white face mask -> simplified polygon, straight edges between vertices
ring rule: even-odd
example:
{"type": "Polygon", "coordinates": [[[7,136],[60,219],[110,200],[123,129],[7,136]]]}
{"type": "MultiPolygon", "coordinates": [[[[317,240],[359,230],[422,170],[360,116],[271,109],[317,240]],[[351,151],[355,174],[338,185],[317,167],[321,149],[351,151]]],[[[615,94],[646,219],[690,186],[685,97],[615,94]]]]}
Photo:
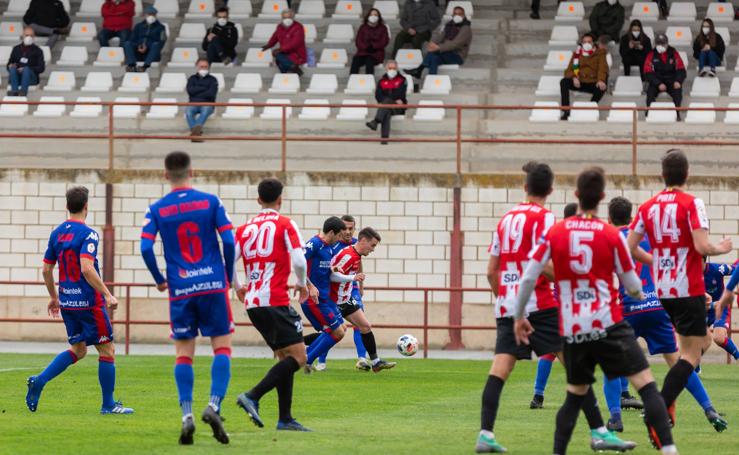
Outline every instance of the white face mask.
{"type": "Polygon", "coordinates": [[[294,22],[292,18],[286,18],[282,19],[282,24],[286,27],[290,27],[293,23],[294,22]]]}
{"type": "Polygon", "coordinates": [[[608,4],[612,6],[616,4],[617,2],[617,0],[608,0],[608,4]]]}
{"type": "Polygon", "coordinates": [[[387,74],[389,78],[394,78],[396,77],[398,73],[397,70],[389,69],[391,70],[387,70],[387,74]]]}
{"type": "Polygon", "coordinates": [[[632,31],[632,36],[635,38],[639,38],[641,32],[638,30],[634,31],[632,31]]]}
{"type": "Polygon", "coordinates": [[[462,16],[456,15],[452,17],[452,19],[455,24],[459,24],[463,22],[464,21],[464,17],[462,16]]]}
{"type": "Polygon", "coordinates": [[[156,22],[156,16],[150,15],[146,17],[146,22],[151,25],[152,24],[156,22]]]}
{"type": "Polygon", "coordinates": [[[228,19],[226,18],[218,18],[217,20],[217,24],[222,27],[226,26],[228,19]]]}
{"type": "Polygon", "coordinates": [[[200,77],[204,77],[208,75],[209,74],[209,70],[205,69],[201,69],[197,71],[200,77]]]}
{"type": "Polygon", "coordinates": [[[656,49],[658,53],[662,53],[666,52],[667,49],[666,46],[662,45],[658,45],[657,44],[656,49]]]}
{"type": "Polygon", "coordinates": [[[588,52],[592,50],[593,48],[593,44],[588,42],[587,43],[583,43],[582,46],[583,50],[587,51],[588,52]]]}
{"type": "Polygon", "coordinates": [[[379,17],[375,15],[372,15],[368,17],[368,22],[372,24],[374,24],[378,23],[379,19],[379,17]]]}
{"type": "Polygon", "coordinates": [[[704,35],[708,35],[710,32],[710,28],[708,27],[702,27],[702,31],[704,35]]]}
{"type": "Polygon", "coordinates": [[[34,38],[31,36],[24,36],[23,39],[23,44],[27,46],[29,46],[33,44],[34,42],[34,38]]]}

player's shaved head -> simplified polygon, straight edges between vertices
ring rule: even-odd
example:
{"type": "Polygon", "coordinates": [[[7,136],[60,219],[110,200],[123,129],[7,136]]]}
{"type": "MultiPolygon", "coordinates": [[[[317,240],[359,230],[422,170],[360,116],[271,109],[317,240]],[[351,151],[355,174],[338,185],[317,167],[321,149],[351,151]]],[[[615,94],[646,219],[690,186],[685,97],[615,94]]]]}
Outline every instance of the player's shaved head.
{"type": "Polygon", "coordinates": [[[686,183],[688,176],[689,165],[687,157],[682,150],[676,149],[671,149],[666,152],[662,159],[662,175],[666,186],[671,187],[681,186],[686,183]]]}
{"type": "Polygon", "coordinates": [[[632,204],[628,199],[618,196],[620,197],[614,197],[609,203],[608,207],[609,217],[613,225],[618,226],[625,226],[631,222],[632,204]]]}
{"type": "Polygon", "coordinates": [[[553,171],[548,164],[534,161],[530,161],[524,165],[522,169],[526,174],[526,190],[529,195],[539,197],[545,197],[551,194],[554,177],[553,171]]]}
{"type": "Polygon", "coordinates": [[[344,231],[345,225],[344,223],[339,217],[333,216],[326,219],[323,225],[322,233],[327,234],[332,233],[336,235],[340,234],[343,229],[344,231]]]}
{"type": "Polygon", "coordinates": [[[167,174],[167,178],[171,181],[181,181],[189,177],[191,169],[191,158],[186,152],[180,151],[172,151],[165,158],[165,167],[167,174]]]}
{"type": "Polygon", "coordinates": [[[88,202],[89,194],[89,190],[83,186],[75,186],[66,191],[66,206],[70,214],[77,214],[83,211],[88,202]]]}
{"type": "Polygon", "coordinates": [[[377,231],[370,227],[365,227],[359,232],[358,237],[359,240],[366,239],[370,240],[375,239],[379,242],[381,241],[381,237],[377,231]]]}
{"type": "Polygon", "coordinates": [[[258,186],[258,195],[261,202],[267,204],[273,204],[282,194],[284,186],[281,181],[275,178],[268,178],[261,181],[258,186]]]}
{"type": "Polygon", "coordinates": [[[599,202],[604,197],[605,185],[605,171],[599,167],[592,167],[581,172],[577,179],[577,195],[581,210],[593,210],[597,208],[599,202]]]}
{"type": "Polygon", "coordinates": [[[565,207],[563,213],[564,218],[568,218],[573,216],[577,214],[578,204],[573,202],[572,203],[568,203],[565,207]]]}

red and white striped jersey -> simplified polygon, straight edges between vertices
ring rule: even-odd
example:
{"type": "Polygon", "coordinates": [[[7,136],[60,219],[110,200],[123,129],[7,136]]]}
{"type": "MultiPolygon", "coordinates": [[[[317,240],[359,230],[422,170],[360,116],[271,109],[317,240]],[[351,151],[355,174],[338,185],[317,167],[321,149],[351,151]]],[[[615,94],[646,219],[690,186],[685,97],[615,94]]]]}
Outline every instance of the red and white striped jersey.
{"type": "Polygon", "coordinates": [[[543,264],[553,260],[555,279],[559,290],[560,312],[560,335],[565,336],[573,336],[601,331],[622,320],[622,313],[618,297],[618,287],[614,285],[614,273],[622,274],[631,271],[634,267],[628,247],[623,237],[616,228],[596,218],[581,215],[565,219],[555,224],[545,236],[544,241],[537,246],[532,253],[531,258],[543,264]]]}
{"type": "MultiPolygon", "coordinates": [[[[499,282],[498,295],[496,309],[496,318],[503,317],[513,317],[515,309],[520,281],[532,250],[554,223],[554,215],[546,208],[530,202],[526,202],[518,205],[507,212],[499,222],[489,249],[490,255],[500,257],[499,282]]],[[[536,283],[535,291],[531,296],[526,306],[526,314],[533,312],[555,307],[557,303],[552,292],[551,284],[546,277],[541,276],[536,283]]]]}
{"type": "Polygon", "coordinates": [[[247,283],[246,308],[287,306],[290,302],[288,291],[288,279],[291,272],[291,263],[290,252],[296,249],[302,249],[303,243],[298,227],[290,218],[280,215],[276,210],[266,209],[236,230],[236,239],[246,272],[247,283]]]}
{"type": "Polygon", "coordinates": [[[659,298],[703,297],[705,292],[702,257],[695,248],[691,231],[699,229],[709,229],[709,223],[704,203],[701,199],[676,189],[666,189],[641,205],[629,229],[641,234],[646,234],[652,247],[653,263],[652,270],[659,298]]]}
{"type": "MultiPolygon", "coordinates": [[[[361,264],[361,257],[357,252],[353,246],[347,246],[334,256],[330,266],[331,270],[342,274],[349,275],[355,274],[359,272],[361,264]]],[[[352,296],[353,282],[335,282],[331,281],[330,297],[331,301],[339,305],[348,303],[352,296]]]]}

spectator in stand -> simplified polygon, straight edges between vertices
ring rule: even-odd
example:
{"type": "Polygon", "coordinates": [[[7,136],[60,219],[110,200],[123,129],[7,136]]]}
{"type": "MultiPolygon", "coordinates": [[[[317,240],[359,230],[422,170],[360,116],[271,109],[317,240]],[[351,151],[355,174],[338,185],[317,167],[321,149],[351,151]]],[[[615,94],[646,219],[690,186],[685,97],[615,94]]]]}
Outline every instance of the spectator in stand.
{"type": "Polygon", "coordinates": [[[166,30],[163,24],[157,18],[158,11],[152,6],[147,6],[144,10],[145,20],[137,24],[129,38],[123,45],[127,72],[137,71],[137,61],[144,61],[143,67],[138,68],[138,72],[144,72],[150,67],[153,62],[161,60],[161,51],[166,40],[166,30]]]}
{"type": "Polygon", "coordinates": [[[440,25],[441,19],[438,9],[431,0],[407,0],[403,6],[400,15],[400,23],[402,30],[398,32],[394,42],[394,46],[392,56],[394,58],[398,50],[408,43],[411,43],[413,48],[417,49],[421,49],[424,43],[430,40],[433,31],[440,25]]]}
{"type": "Polygon", "coordinates": [[[625,11],[623,6],[616,0],[603,0],[594,6],[590,16],[589,21],[591,32],[594,36],[608,35],[612,42],[619,38],[624,23],[625,11]]]}
{"type": "Polygon", "coordinates": [[[632,66],[638,66],[641,78],[644,80],[644,76],[643,72],[645,59],[647,55],[652,49],[651,39],[644,33],[641,21],[637,19],[631,21],[628,32],[623,35],[620,40],[620,46],[619,50],[624,68],[624,75],[630,76],[632,66]]]}
{"type": "Polygon", "coordinates": [[[716,67],[720,66],[724,56],[725,50],[725,44],[721,35],[716,33],[714,24],[711,19],[707,18],[703,20],[701,29],[693,44],[694,57],[699,61],[699,76],[703,77],[707,76],[716,77],[716,67]]]}
{"type": "MultiPolygon", "coordinates": [[[[398,69],[397,62],[393,60],[388,60],[385,65],[386,71],[376,86],[375,97],[377,103],[398,105],[398,108],[379,108],[376,113],[374,119],[366,124],[373,131],[377,130],[378,125],[381,125],[381,138],[388,138],[390,133],[391,119],[393,115],[404,115],[405,109],[399,106],[407,104],[407,100],[406,96],[408,87],[405,77],[398,73],[398,69]]],[[[388,141],[382,141],[381,144],[386,145],[388,141]]]]}
{"type": "Polygon", "coordinates": [[[352,60],[350,74],[359,74],[360,68],[364,66],[366,74],[374,74],[374,67],[385,60],[385,48],[389,42],[389,32],[380,12],[378,9],[372,8],[368,12],[356,35],[355,42],[357,50],[352,60]]]}
{"type": "Polygon", "coordinates": [[[43,52],[34,42],[35,34],[33,28],[26,26],[21,37],[22,43],[15,46],[12,50],[6,66],[9,76],[9,85],[8,96],[27,96],[29,86],[39,84],[39,75],[45,71],[45,64],[43,52]]]}
{"type": "Polygon", "coordinates": [[[427,47],[427,53],[421,66],[405,72],[418,79],[421,79],[424,68],[428,68],[428,74],[438,74],[438,69],[441,64],[451,64],[462,65],[467,56],[472,38],[471,23],[466,17],[463,7],[454,7],[452,19],[446,24],[442,30],[433,36],[427,47]]]}
{"type": "Polygon", "coordinates": [[[277,25],[276,29],[268,42],[262,49],[263,52],[279,44],[279,48],[272,51],[277,65],[281,73],[296,73],[301,77],[303,72],[300,66],[306,63],[307,55],[304,27],[300,22],[294,20],[294,12],[290,9],[285,9],[281,15],[281,23],[277,25]]]}
{"type": "Polygon", "coordinates": [[[202,43],[203,50],[207,52],[207,57],[210,64],[215,62],[222,63],[226,66],[233,66],[236,56],[236,47],[238,43],[238,31],[234,23],[229,21],[229,9],[226,7],[220,7],[216,13],[216,23],[208,31],[202,43]]]}
{"type": "MultiPolygon", "coordinates": [[[[646,103],[649,107],[657,97],[659,93],[665,92],[670,96],[677,107],[680,107],[682,100],[682,85],[687,75],[685,66],[677,50],[669,45],[667,35],[661,34],[655,38],[655,49],[648,53],[645,62],[644,71],[644,75],[648,83],[646,103]]],[[[678,111],[677,117],[680,121],[680,115],[678,111]]]]}
{"type": "MultiPolygon", "coordinates": [[[[215,103],[218,91],[218,82],[216,78],[208,73],[210,66],[207,58],[200,58],[196,63],[196,73],[189,78],[186,87],[190,103],[215,103]]],[[[214,106],[187,106],[185,115],[190,131],[192,137],[202,136],[203,127],[209,116],[213,114],[214,110],[214,106]]],[[[193,138],[191,142],[202,142],[202,139],[197,138],[193,138]]]]}
{"type": "Polygon", "coordinates": [[[101,47],[109,47],[109,40],[115,37],[119,38],[121,47],[129,38],[133,24],[133,17],[135,14],[135,4],[133,0],[106,0],[101,7],[101,14],[103,18],[102,28],[97,36],[101,47]]]}
{"type": "MultiPolygon", "coordinates": [[[[605,51],[596,47],[594,35],[588,33],[583,36],[581,43],[573,54],[560,85],[561,91],[561,106],[570,106],[570,90],[592,93],[591,101],[599,102],[607,89],[608,65],[605,51]]],[[[570,110],[563,110],[561,120],[567,120],[570,114],[570,110]]]]}
{"type": "MultiPolygon", "coordinates": [[[[531,9],[530,18],[536,20],[540,19],[540,0],[532,0],[531,3],[531,9]]],[[[557,0],[557,4],[559,5],[563,0],[557,0]]]]}
{"type": "Polygon", "coordinates": [[[34,30],[35,36],[49,37],[46,44],[48,47],[53,48],[60,35],[67,34],[70,28],[70,19],[67,11],[65,10],[64,5],[60,0],[32,0],[23,18],[23,22],[34,30]]]}

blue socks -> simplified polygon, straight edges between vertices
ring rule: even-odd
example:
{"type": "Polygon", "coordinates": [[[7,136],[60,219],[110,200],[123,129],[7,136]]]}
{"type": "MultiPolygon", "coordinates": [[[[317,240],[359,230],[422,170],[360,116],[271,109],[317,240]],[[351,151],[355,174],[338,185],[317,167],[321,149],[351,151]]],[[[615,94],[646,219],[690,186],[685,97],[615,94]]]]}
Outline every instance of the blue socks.
{"type": "Polygon", "coordinates": [[[194,374],[192,364],[192,359],[188,357],[177,357],[174,373],[179,395],[179,400],[183,416],[186,416],[192,414],[192,398],[194,383],[194,374]]]}
{"type": "Polygon", "coordinates": [[[725,338],[724,343],[720,345],[720,346],[736,360],[739,360],[739,351],[733,341],[732,341],[729,337],[725,338]]]}
{"type": "MultiPolygon", "coordinates": [[[[603,390],[612,420],[617,420],[621,419],[621,399],[622,387],[621,378],[616,378],[609,380],[604,374],[604,381],[603,390]]],[[[628,391],[628,384],[627,389],[628,391]]]]}
{"type": "Polygon", "coordinates": [[[628,394],[629,390],[629,383],[627,378],[625,377],[620,377],[621,391],[622,394],[628,394]]]}
{"type": "Polygon", "coordinates": [[[367,358],[367,351],[363,343],[361,333],[358,328],[354,327],[353,330],[353,336],[354,342],[356,349],[358,358],[367,358]]]}
{"type": "Polygon", "coordinates": [[[534,386],[534,394],[543,396],[545,391],[546,386],[553,366],[553,361],[547,358],[539,357],[537,365],[537,369],[534,386]]]}
{"type": "Polygon", "coordinates": [[[105,409],[112,409],[115,405],[114,395],[116,368],[115,367],[114,358],[102,356],[99,356],[98,373],[99,382],[101,387],[102,395],[102,407],[105,409]]]}
{"type": "Polygon", "coordinates": [[[686,388],[691,394],[703,409],[705,411],[713,407],[710,399],[705,388],[702,383],[698,375],[693,371],[689,377],[686,388]]]}
{"type": "Polygon", "coordinates": [[[307,361],[308,365],[312,364],[319,356],[328,352],[337,342],[331,334],[324,332],[319,335],[319,336],[309,347],[307,353],[308,356],[307,361]]]}
{"type": "Polygon", "coordinates": [[[70,349],[57,355],[54,359],[38,376],[38,378],[43,386],[44,385],[60,374],[65,371],[67,367],[73,364],[77,361],[77,357],[70,349]]]}
{"type": "Polygon", "coordinates": [[[230,378],[231,349],[227,347],[215,349],[211,370],[211,394],[209,404],[218,412],[220,412],[220,403],[225,396],[230,378]]]}

